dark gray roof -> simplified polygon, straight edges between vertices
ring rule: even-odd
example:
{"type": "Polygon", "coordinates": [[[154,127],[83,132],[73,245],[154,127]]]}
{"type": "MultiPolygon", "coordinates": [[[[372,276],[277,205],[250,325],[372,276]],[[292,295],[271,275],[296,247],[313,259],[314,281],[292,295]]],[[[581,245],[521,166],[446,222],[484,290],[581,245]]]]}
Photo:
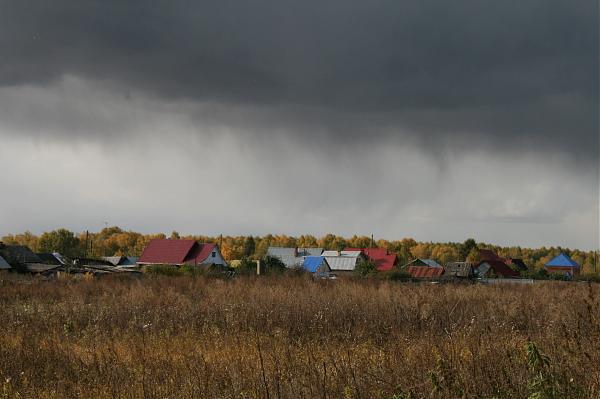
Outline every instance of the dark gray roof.
{"type": "Polygon", "coordinates": [[[36,255],[41,259],[44,264],[51,265],[61,265],[62,263],[54,254],[50,253],[37,253],[36,255]]]}
{"type": "Polygon", "coordinates": [[[3,255],[7,261],[12,261],[22,263],[44,263],[40,257],[30,250],[27,246],[13,245],[8,245],[3,248],[3,255]]]}
{"type": "Polygon", "coordinates": [[[102,258],[103,260],[111,263],[112,265],[117,266],[135,266],[137,265],[138,257],[124,256],[107,256],[109,257],[104,257],[102,258]]]}

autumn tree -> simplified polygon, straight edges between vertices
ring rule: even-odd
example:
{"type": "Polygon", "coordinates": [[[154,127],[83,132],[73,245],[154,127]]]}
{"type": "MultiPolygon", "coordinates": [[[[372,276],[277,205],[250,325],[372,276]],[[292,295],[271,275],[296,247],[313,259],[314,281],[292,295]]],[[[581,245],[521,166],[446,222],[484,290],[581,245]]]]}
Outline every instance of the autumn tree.
{"type": "Polygon", "coordinates": [[[412,247],[410,251],[413,257],[423,259],[427,259],[431,257],[431,252],[429,244],[425,243],[420,243],[413,247],[412,247]]]}
{"type": "Polygon", "coordinates": [[[80,243],[79,239],[75,235],[74,233],[66,229],[62,229],[46,232],[41,235],[39,239],[39,246],[38,250],[41,252],[58,252],[67,257],[73,258],[79,256],[81,252],[80,243]]]}

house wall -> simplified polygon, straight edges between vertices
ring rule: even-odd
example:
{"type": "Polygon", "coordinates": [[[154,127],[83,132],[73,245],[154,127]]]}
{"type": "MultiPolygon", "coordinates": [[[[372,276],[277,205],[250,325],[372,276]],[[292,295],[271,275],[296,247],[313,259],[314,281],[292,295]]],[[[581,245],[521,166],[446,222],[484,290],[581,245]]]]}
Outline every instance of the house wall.
{"type": "Polygon", "coordinates": [[[215,256],[213,257],[212,258],[212,253],[207,257],[205,261],[203,261],[203,264],[210,264],[221,265],[226,266],[227,264],[220,252],[220,249],[217,244],[213,252],[215,252],[215,256]]]}
{"type": "Polygon", "coordinates": [[[319,274],[328,273],[332,271],[326,262],[327,261],[323,261],[319,267],[317,269],[317,274],[319,274]]]}
{"type": "Polygon", "coordinates": [[[549,273],[556,273],[565,274],[569,272],[574,275],[578,275],[580,274],[580,270],[579,268],[567,267],[561,267],[545,266],[546,271],[549,273]]]}

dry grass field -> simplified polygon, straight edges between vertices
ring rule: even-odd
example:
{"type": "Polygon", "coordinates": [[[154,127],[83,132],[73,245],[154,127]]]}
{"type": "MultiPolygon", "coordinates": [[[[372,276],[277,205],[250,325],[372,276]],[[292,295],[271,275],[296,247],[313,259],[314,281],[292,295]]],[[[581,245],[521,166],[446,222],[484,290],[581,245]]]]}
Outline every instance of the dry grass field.
{"type": "Polygon", "coordinates": [[[0,286],[0,396],[8,398],[351,398],[458,398],[467,397],[496,398],[554,397],[600,398],[600,284],[548,282],[527,286],[430,285],[357,280],[316,282],[301,277],[239,278],[231,281],[188,277],[149,277],[137,280],[3,281],[0,286]]]}

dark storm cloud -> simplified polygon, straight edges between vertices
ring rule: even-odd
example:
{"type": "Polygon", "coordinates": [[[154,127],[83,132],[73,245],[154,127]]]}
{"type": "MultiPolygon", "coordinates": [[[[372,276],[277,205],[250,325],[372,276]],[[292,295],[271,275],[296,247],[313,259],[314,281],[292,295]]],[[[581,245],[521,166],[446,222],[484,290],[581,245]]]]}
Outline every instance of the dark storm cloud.
{"type": "MultiPolygon", "coordinates": [[[[520,147],[526,144],[579,154],[598,162],[598,3],[590,0],[525,0],[514,2],[463,0],[450,2],[421,0],[321,1],[264,0],[260,1],[79,1],[73,0],[5,1],[0,1],[0,86],[45,85],[67,74],[102,81],[165,98],[208,102],[250,110],[236,116],[257,130],[271,124],[274,130],[327,136],[335,140],[359,139],[366,133],[410,138],[428,145],[454,141],[520,147]]],[[[236,120],[225,111],[222,118],[236,120]]]]}

